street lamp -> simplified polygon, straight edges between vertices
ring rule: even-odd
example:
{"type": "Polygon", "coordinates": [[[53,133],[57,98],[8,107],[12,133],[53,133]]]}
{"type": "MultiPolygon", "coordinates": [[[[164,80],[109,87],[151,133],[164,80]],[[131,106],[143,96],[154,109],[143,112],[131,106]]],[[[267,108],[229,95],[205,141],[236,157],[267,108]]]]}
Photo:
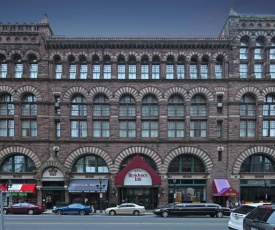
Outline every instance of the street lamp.
{"type": "Polygon", "coordinates": [[[100,213],[102,213],[102,191],[101,193],[102,189],[104,189],[105,185],[106,184],[102,184],[102,180],[103,179],[99,178],[99,184],[96,185],[100,192],[100,213]]]}
{"type": "Polygon", "coordinates": [[[9,205],[9,188],[13,187],[12,186],[12,184],[11,180],[8,180],[5,185],[6,191],[7,205],[8,207],[9,205]]]}
{"type": "Polygon", "coordinates": [[[173,179],[173,185],[174,183],[173,190],[174,202],[175,204],[176,198],[176,192],[175,187],[176,189],[176,179],[173,179]]]}

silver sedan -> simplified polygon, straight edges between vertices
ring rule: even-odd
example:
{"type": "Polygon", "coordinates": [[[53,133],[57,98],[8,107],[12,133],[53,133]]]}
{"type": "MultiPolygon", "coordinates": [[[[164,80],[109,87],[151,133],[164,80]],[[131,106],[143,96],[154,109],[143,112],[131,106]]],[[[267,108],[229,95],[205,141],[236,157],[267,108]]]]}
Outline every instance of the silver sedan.
{"type": "Polygon", "coordinates": [[[145,213],[145,208],[144,206],[140,206],[136,204],[132,203],[124,203],[120,205],[117,205],[117,207],[111,207],[106,209],[105,212],[106,214],[113,215],[119,214],[126,215],[133,215],[137,216],[145,213]]]}

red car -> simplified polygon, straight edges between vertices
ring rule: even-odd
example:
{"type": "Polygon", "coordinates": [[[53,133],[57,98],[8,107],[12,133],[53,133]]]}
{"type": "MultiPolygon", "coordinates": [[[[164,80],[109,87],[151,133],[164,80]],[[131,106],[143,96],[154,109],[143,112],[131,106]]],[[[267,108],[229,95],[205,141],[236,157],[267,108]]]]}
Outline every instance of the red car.
{"type": "Polygon", "coordinates": [[[3,209],[3,213],[6,214],[12,213],[13,214],[27,214],[31,215],[36,214],[40,214],[44,212],[45,212],[46,209],[42,206],[40,206],[28,203],[17,203],[19,204],[15,204],[9,207],[4,207],[3,209]]]}

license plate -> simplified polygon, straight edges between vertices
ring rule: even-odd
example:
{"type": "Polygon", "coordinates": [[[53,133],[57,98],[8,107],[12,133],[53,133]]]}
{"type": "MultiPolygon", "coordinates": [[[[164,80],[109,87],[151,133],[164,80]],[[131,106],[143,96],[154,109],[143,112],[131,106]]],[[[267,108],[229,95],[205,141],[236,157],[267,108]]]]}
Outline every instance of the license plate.
{"type": "Polygon", "coordinates": [[[251,227],[251,230],[258,230],[258,228],[251,227]]]}

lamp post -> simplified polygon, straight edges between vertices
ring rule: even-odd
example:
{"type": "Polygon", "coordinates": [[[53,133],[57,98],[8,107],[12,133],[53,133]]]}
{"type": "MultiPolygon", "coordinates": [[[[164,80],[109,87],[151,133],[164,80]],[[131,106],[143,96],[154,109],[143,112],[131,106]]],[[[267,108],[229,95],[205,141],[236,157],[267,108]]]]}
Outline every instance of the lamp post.
{"type": "Polygon", "coordinates": [[[104,189],[105,185],[106,184],[102,184],[102,180],[103,179],[99,178],[99,184],[96,185],[100,192],[100,213],[102,213],[102,189],[104,189]]]}
{"type": "Polygon", "coordinates": [[[11,180],[8,180],[5,185],[5,186],[7,190],[6,191],[7,205],[8,207],[9,205],[9,188],[13,187],[12,186],[12,184],[11,180]]]}
{"type": "Polygon", "coordinates": [[[174,183],[173,190],[173,194],[174,198],[173,196],[174,200],[174,204],[176,200],[176,189],[175,191],[176,183],[176,179],[173,179],[173,185],[174,183]]]}

